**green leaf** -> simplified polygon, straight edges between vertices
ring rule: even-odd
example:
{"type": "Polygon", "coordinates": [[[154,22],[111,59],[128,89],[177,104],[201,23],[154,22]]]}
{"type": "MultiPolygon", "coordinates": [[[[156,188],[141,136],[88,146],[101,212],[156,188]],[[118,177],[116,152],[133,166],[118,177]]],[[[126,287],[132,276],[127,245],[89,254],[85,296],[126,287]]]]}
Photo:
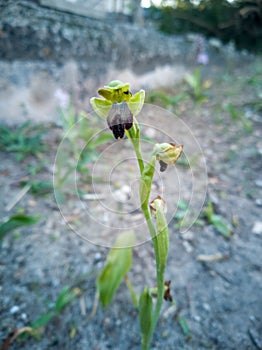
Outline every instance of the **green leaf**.
{"type": "Polygon", "coordinates": [[[198,81],[197,81],[195,76],[190,74],[186,74],[184,80],[185,78],[186,83],[193,89],[195,89],[198,83],[198,81]]]}
{"type": "Polygon", "coordinates": [[[187,202],[183,200],[179,200],[177,203],[177,205],[179,209],[184,211],[188,209],[188,204],[187,202]]]}
{"type": "Polygon", "coordinates": [[[19,227],[23,226],[32,225],[36,223],[37,223],[40,218],[40,216],[39,215],[33,216],[29,216],[21,214],[17,214],[17,215],[12,216],[5,222],[1,224],[0,225],[0,240],[9,232],[19,227]]]}
{"type": "Polygon", "coordinates": [[[81,291],[77,288],[75,288],[69,289],[71,288],[67,286],[63,288],[58,297],[56,301],[55,306],[54,308],[57,313],[61,311],[78,296],[79,296],[80,292],[81,291]]]}
{"type": "Polygon", "coordinates": [[[181,327],[184,334],[187,338],[190,338],[191,337],[191,333],[187,323],[184,317],[179,314],[178,316],[178,320],[179,324],[181,327]]]}
{"type": "Polygon", "coordinates": [[[128,288],[130,292],[132,302],[135,308],[138,308],[138,297],[136,293],[133,285],[129,279],[130,278],[126,278],[126,280],[125,281],[128,288]]]}
{"type": "Polygon", "coordinates": [[[146,287],[142,293],[141,293],[139,301],[139,315],[141,331],[144,336],[146,336],[150,333],[151,323],[152,325],[153,310],[153,306],[152,297],[147,287],[146,287]]]}
{"type": "Polygon", "coordinates": [[[110,132],[111,133],[107,132],[109,133],[98,134],[100,135],[94,139],[90,145],[91,148],[94,149],[99,146],[109,141],[112,141],[112,133],[110,132]]]}
{"type": "Polygon", "coordinates": [[[218,215],[213,215],[212,218],[212,223],[218,232],[222,234],[224,237],[229,238],[230,238],[231,234],[231,231],[227,225],[223,222],[221,217],[218,215]]]}
{"type": "Polygon", "coordinates": [[[159,196],[153,200],[150,204],[150,208],[153,209],[153,215],[155,216],[156,220],[156,227],[157,235],[153,238],[156,245],[158,249],[157,248],[158,260],[159,266],[165,269],[168,255],[169,247],[169,237],[168,226],[165,213],[166,207],[164,200],[159,196]]]}
{"type": "Polygon", "coordinates": [[[98,116],[105,119],[109,113],[110,110],[112,106],[112,102],[99,98],[94,97],[90,99],[90,103],[92,107],[98,116]]]}
{"type": "Polygon", "coordinates": [[[49,313],[44,314],[37,319],[30,325],[32,329],[37,329],[41,327],[45,327],[48,323],[56,314],[54,311],[47,312],[49,313]]]}
{"type": "Polygon", "coordinates": [[[36,195],[41,195],[49,193],[53,191],[53,183],[50,181],[31,181],[33,182],[27,181],[29,182],[25,182],[25,184],[29,184],[30,186],[30,192],[36,195]]]}
{"type": "Polygon", "coordinates": [[[241,119],[240,118],[240,113],[232,104],[228,104],[224,106],[224,108],[230,115],[233,120],[241,119]]]}
{"type": "Polygon", "coordinates": [[[123,279],[131,267],[132,263],[132,246],[134,243],[135,237],[133,231],[127,231],[118,236],[114,246],[109,253],[107,259],[106,264],[103,270],[97,280],[97,288],[99,295],[100,301],[103,307],[109,305],[117,290],[123,279]]]}
{"type": "Polygon", "coordinates": [[[208,202],[206,207],[204,209],[204,213],[206,218],[208,222],[214,226],[218,232],[222,234],[225,238],[230,238],[231,234],[231,231],[227,224],[224,223],[222,218],[221,216],[214,213],[214,210],[212,202],[208,202]]]}

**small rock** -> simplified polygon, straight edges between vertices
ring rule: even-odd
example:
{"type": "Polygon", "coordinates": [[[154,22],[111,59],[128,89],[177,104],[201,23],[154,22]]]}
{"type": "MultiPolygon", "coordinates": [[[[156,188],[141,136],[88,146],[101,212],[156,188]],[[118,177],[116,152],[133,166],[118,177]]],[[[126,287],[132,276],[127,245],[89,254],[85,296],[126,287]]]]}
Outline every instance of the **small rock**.
{"type": "Polygon", "coordinates": [[[10,309],[10,314],[12,314],[12,315],[16,313],[20,310],[19,306],[15,305],[10,309]]]}
{"type": "Polygon", "coordinates": [[[206,303],[203,304],[203,309],[207,311],[210,311],[210,305],[206,303]]]}
{"type": "Polygon", "coordinates": [[[120,319],[117,319],[116,322],[116,326],[120,326],[122,323],[120,319]]]}
{"type": "Polygon", "coordinates": [[[256,198],[255,203],[258,207],[262,207],[262,199],[257,199],[256,198]]]}
{"type": "Polygon", "coordinates": [[[95,262],[99,262],[101,260],[102,256],[100,252],[97,252],[95,255],[95,262]]]}
{"type": "Polygon", "coordinates": [[[122,186],[119,190],[118,190],[114,192],[114,196],[115,198],[118,202],[122,202],[124,203],[130,198],[131,192],[130,187],[127,185],[122,186]]]}
{"type": "Polygon", "coordinates": [[[23,321],[27,321],[27,314],[26,313],[22,313],[21,316],[20,316],[23,321]]]}
{"type": "Polygon", "coordinates": [[[191,244],[187,241],[183,241],[183,243],[182,243],[187,253],[191,253],[193,250],[193,248],[191,244]]]}
{"type": "Polygon", "coordinates": [[[201,317],[198,315],[194,315],[194,317],[193,317],[196,322],[200,322],[201,321],[201,317]]]}
{"type": "Polygon", "coordinates": [[[107,317],[104,319],[104,325],[109,325],[111,323],[111,319],[107,317]]]}
{"type": "Polygon", "coordinates": [[[194,233],[191,231],[187,231],[183,233],[182,234],[182,239],[188,241],[193,241],[194,239],[194,233]]]}
{"type": "Polygon", "coordinates": [[[262,222],[260,221],[256,221],[253,226],[252,231],[252,233],[259,235],[262,234],[262,222]]]}
{"type": "Polygon", "coordinates": [[[262,179],[258,179],[255,181],[255,185],[260,188],[262,188],[262,179]]]}

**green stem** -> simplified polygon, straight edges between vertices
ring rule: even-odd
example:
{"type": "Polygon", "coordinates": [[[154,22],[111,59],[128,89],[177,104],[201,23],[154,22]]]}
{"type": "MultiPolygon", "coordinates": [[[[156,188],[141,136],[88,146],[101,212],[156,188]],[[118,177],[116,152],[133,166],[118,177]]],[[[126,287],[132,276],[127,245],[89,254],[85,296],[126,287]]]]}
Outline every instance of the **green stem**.
{"type": "MultiPolygon", "coordinates": [[[[148,350],[151,342],[152,336],[154,332],[160,313],[163,299],[164,295],[164,277],[165,269],[166,265],[161,264],[159,260],[159,251],[157,241],[157,233],[155,227],[153,223],[151,214],[149,208],[149,201],[148,199],[141,204],[141,208],[145,217],[150,234],[152,238],[156,261],[157,290],[157,300],[155,308],[153,314],[151,326],[148,334],[143,334],[142,339],[142,350],[148,350]]],[[[144,165],[140,147],[140,132],[139,127],[137,121],[132,128],[127,133],[128,136],[133,144],[136,155],[137,158],[141,176],[144,169],[144,165]]]]}
{"type": "Polygon", "coordinates": [[[138,162],[140,172],[141,176],[144,169],[144,165],[140,147],[140,131],[139,126],[136,120],[134,120],[134,123],[131,129],[127,130],[129,131],[126,130],[126,133],[128,137],[131,141],[133,145],[136,155],[138,162]]]}

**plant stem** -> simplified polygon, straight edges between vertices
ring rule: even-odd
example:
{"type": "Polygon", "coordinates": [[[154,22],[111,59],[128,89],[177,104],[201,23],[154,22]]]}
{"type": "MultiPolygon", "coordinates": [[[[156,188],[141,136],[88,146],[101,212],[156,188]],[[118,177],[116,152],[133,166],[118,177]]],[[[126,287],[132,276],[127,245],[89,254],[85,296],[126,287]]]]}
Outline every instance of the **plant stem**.
{"type": "Polygon", "coordinates": [[[126,129],[126,133],[128,137],[131,141],[133,145],[136,155],[139,167],[140,172],[141,176],[144,169],[144,165],[140,147],[140,131],[139,126],[136,120],[134,120],[134,123],[132,128],[127,131],[126,129]]]}
{"type": "Polygon", "coordinates": [[[157,242],[158,237],[152,219],[149,209],[149,207],[145,208],[144,203],[142,209],[146,219],[147,223],[152,239],[154,250],[156,261],[156,265],[157,287],[157,300],[152,319],[152,322],[149,333],[142,339],[142,350],[146,350],[149,348],[151,341],[159,316],[161,309],[164,293],[164,278],[165,266],[162,266],[159,261],[159,252],[157,242]]]}
{"type": "MultiPolygon", "coordinates": [[[[152,240],[156,261],[157,292],[157,300],[155,308],[153,314],[151,326],[148,334],[143,334],[142,339],[142,350],[148,350],[151,342],[152,336],[156,326],[159,316],[161,309],[163,299],[164,295],[164,275],[166,266],[160,263],[159,256],[159,251],[157,241],[158,238],[156,230],[152,220],[152,217],[149,208],[149,201],[147,200],[141,203],[141,208],[145,217],[147,224],[152,240]]],[[[127,134],[133,144],[137,159],[140,171],[140,175],[142,175],[144,169],[144,165],[141,152],[140,145],[140,132],[139,127],[136,121],[135,127],[129,130],[127,134]]]]}

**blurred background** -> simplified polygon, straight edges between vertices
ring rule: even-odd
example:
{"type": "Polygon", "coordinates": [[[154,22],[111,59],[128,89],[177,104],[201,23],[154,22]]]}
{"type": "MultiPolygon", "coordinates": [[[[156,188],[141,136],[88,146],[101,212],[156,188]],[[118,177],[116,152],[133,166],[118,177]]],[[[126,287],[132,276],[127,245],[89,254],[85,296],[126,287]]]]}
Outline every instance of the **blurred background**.
{"type": "Polygon", "coordinates": [[[195,63],[206,65],[209,61],[222,65],[226,63],[234,50],[240,51],[235,55],[240,59],[249,52],[255,53],[261,51],[262,6],[260,0],[246,1],[217,1],[213,0],[197,1],[119,1],[43,0],[10,1],[6,0],[1,2],[0,79],[0,95],[1,119],[6,119],[8,123],[29,119],[52,120],[57,102],[55,96],[62,91],[72,97],[76,106],[88,108],[87,97],[100,85],[118,75],[119,79],[129,81],[134,88],[151,88],[171,85],[184,77],[185,72],[190,70],[195,63]]]}

